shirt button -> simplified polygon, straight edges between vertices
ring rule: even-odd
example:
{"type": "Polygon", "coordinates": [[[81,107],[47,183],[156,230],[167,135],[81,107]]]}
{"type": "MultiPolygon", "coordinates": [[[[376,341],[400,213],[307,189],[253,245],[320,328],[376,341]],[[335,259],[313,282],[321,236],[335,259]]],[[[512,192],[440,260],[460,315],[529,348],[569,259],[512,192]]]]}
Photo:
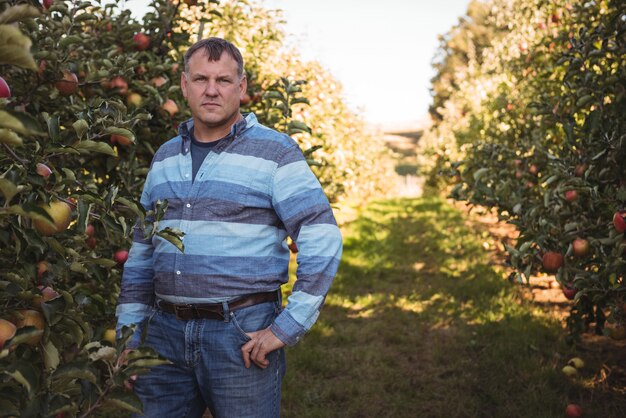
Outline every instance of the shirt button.
{"type": "Polygon", "coordinates": [[[186,147],[185,152],[189,152],[189,149],[187,148],[186,147]]]}
{"type": "Polygon", "coordinates": [[[190,202],[189,204],[188,202],[186,205],[187,208],[190,208],[191,206],[190,202]]]}
{"type": "Polygon", "coordinates": [[[181,274],[181,271],[176,271],[176,274],[179,275],[181,274]]]}
{"type": "Polygon", "coordinates": [[[189,176],[189,174],[185,174],[185,177],[188,178],[189,176]]]}

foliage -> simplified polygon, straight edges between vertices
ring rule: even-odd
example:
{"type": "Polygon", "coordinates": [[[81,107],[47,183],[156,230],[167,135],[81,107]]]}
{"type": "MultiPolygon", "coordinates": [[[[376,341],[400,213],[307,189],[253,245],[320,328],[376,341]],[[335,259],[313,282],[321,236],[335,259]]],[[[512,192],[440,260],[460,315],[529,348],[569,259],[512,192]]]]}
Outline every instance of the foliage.
{"type": "Polygon", "coordinates": [[[488,15],[483,22],[494,34],[491,46],[482,49],[481,58],[456,66],[457,88],[441,95],[439,114],[443,116],[430,133],[430,143],[441,158],[433,173],[460,181],[452,190],[452,196],[474,204],[497,208],[501,217],[517,226],[521,235],[514,248],[508,248],[512,265],[519,271],[518,280],[522,281],[535,271],[544,269],[542,258],[546,252],[554,251],[565,256],[565,262],[555,275],[564,288],[573,287],[577,292],[568,323],[573,340],[592,323],[597,333],[610,333],[612,328],[622,328],[626,321],[624,276],[626,272],[624,235],[611,224],[614,214],[626,207],[626,137],[624,132],[626,109],[626,17],[619,1],[572,3],[565,1],[494,1],[485,4],[488,15]],[[576,255],[572,244],[577,239],[589,242],[590,252],[576,255]]]}

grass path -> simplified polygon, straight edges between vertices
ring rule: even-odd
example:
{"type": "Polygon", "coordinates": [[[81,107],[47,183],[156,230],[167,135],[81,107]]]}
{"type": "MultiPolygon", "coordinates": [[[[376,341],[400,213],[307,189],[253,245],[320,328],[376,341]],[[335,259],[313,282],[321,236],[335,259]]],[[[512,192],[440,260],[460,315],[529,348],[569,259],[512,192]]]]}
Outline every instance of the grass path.
{"type": "Polygon", "coordinates": [[[571,401],[583,404],[588,416],[606,417],[623,416],[626,405],[595,405],[559,371],[573,350],[564,344],[561,324],[528,302],[489,263],[480,234],[468,228],[461,213],[439,198],[383,200],[364,208],[359,217],[344,228],[344,254],[341,266],[318,323],[296,347],[288,349],[288,372],[284,383],[283,418],[416,417],[562,417],[566,404],[571,401]]]}

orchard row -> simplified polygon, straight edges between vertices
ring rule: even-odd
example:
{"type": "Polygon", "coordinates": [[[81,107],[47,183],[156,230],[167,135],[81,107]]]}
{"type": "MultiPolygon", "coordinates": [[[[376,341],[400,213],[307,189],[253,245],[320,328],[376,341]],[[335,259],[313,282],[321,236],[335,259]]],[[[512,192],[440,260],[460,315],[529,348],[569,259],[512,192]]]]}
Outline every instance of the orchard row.
{"type": "Polygon", "coordinates": [[[626,222],[624,217],[626,208],[626,13],[621,2],[606,0],[594,2],[494,0],[489,2],[472,2],[469,19],[462,22],[442,40],[442,59],[437,63],[438,75],[433,79],[435,127],[425,136],[425,145],[435,157],[431,173],[444,173],[455,183],[450,195],[471,204],[495,209],[501,218],[516,226],[520,235],[515,245],[507,248],[511,264],[518,272],[515,276],[520,283],[537,273],[554,274],[567,298],[573,300],[568,325],[572,342],[581,332],[592,331],[618,339],[626,338],[626,222]]]}

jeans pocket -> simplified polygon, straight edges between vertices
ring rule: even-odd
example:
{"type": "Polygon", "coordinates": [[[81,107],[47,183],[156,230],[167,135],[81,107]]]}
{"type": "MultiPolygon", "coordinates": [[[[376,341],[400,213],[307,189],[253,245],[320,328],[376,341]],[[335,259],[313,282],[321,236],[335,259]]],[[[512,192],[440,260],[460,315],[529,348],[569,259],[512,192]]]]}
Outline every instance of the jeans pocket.
{"type": "Polygon", "coordinates": [[[241,335],[245,342],[251,340],[247,333],[258,331],[267,328],[272,324],[278,313],[275,304],[271,302],[267,302],[234,311],[230,313],[231,318],[231,322],[235,328],[241,335]]]}

